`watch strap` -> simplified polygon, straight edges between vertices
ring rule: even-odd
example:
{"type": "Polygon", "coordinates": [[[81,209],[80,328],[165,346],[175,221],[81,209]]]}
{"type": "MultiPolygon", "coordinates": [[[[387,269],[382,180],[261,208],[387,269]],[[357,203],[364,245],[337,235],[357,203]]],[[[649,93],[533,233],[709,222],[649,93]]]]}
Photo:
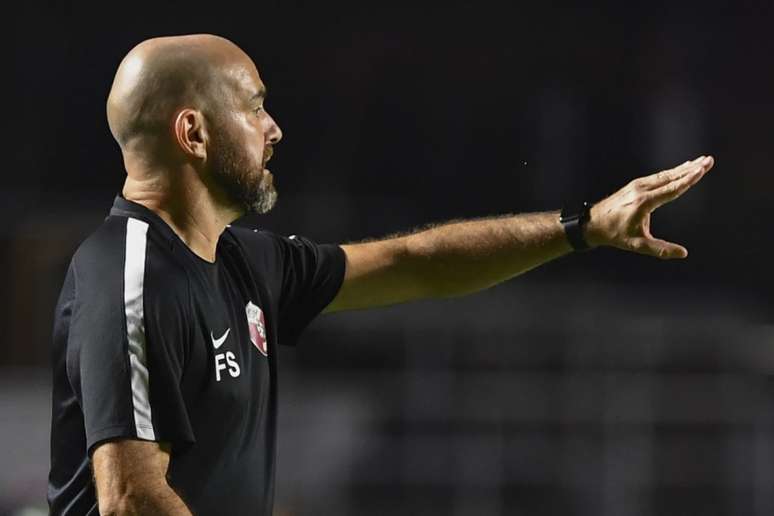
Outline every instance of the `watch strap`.
{"type": "Polygon", "coordinates": [[[563,209],[560,216],[560,221],[564,229],[567,238],[570,244],[575,251],[584,251],[590,249],[589,245],[586,241],[584,235],[584,227],[590,217],[591,204],[587,202],[583,202],[580,206],[573,207],[569,206],[563,209]]]}

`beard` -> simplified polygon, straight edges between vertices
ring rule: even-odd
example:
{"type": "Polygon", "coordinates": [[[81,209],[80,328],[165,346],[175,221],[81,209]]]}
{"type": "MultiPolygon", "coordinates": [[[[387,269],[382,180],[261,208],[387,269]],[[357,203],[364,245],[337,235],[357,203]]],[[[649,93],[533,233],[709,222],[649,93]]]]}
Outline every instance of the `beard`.
{"type": "Polygon", "coordinates": [[[214,180],[226,193],[230,200],[238,204],[248,213],[265,214],[273,208],[277,200],[278,194],[273,184],[273,177],[264,171],[263,165],[258,170],[253,163],[239,145],[235,144],[233,139],[228,137],[228,132],[220,131],[211,157],[213,176],[214,180]]]}

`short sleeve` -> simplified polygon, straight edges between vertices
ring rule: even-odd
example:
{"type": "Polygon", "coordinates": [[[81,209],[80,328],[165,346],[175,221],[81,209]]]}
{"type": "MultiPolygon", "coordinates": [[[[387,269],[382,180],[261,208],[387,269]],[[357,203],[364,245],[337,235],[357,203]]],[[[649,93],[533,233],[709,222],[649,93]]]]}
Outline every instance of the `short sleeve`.
{"type": "Polygon", "coordinates": [[[73,261],[74,297],[67,343],[67,375],[83,414],[88,453],[92,452],[95,445],[105,440],[117,438],[133,438],[152,441],[165,441],[177,446],[193,442],[194,438],[180,386],[185,360],[183,341],[183,305],[175,301],[175,295],[159,314],[161,307],[146,303],[146,223],[133,219],[118,219],[125,226],[105,237],[98,249],[83,253],[73,261]]]}
{"type": "Polygon", "coordinates": [[[295,345],[299,336],[308,325],[325,307],[329,305],[338,293],[343,281],[345,270],[345,255],[340,246],[333,244],[317,244],[306,238],[294,235],[289,237],[272,235],[279,251],[282,274],[281,291],[279,297],[279,344],[295,345]]]}

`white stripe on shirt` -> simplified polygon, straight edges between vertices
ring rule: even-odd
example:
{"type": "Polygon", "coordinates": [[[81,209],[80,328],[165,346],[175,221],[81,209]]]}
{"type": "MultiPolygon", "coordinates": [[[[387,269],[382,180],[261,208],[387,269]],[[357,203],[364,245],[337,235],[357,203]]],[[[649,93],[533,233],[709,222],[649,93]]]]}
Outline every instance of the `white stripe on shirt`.
{"type": "Polygon", "coordinates": [[[155,440],[155,434],[152,422],[149,394],[149,374],[147,366],[143,300],[147,232],[148,224],[137,219],[128,218],[127,223],[124,277],[124,300],[129,357],[131,370],[131,384],[135,426],[137,437],[149,440],[155,440]]]}

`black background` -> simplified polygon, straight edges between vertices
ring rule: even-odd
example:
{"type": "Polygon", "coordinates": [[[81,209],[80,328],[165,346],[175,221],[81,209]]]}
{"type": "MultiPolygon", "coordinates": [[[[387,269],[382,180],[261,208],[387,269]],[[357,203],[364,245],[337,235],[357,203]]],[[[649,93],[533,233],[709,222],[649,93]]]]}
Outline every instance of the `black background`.
{"type": "Polygon", "coordinates": [[[561,208],[564,202],[601,199],[632,179],[708,153],[717,158],[713,172],[680,200],[654,213],[653,234],[686,245],[688,260],[666,262],[608,249],[562,258],[505,285],[460,301],[424,302],[391,309],[337,315],[313,326],[299,352],[285,351],[281,397],[278,514],[769,514],[774,508],[774,422],[771,417],[771,263],[774,186],[771,163],[774,110],[774,5],[770,2],[594,2],[582,6],[544,2],[299,3],[298,2],[17,3],[4,14],[11,52],[5,63],[3,115],[6,122],[0,213],[0,323],[6,332],[0,380],[8,402],[3,463],[28,464],[3,481],[9,494],[0,498],[0,514],[43,499],[47,429],[47,375],[51,314],[72,251],[106,214],[124,178],[121,155],[106,126],[105,102],[118,62],[136,43],[153,36],[206,32],[230,38],[253,58],[269,91],[266,106],[285,133],[270,164],[281,199],[271,214],[242,221],[286,234],[300,233],[320,242],[358,241],[445,220],[561,208]],[[11,444],[18,435],[29,435],[24,445],[11,444]]]}

